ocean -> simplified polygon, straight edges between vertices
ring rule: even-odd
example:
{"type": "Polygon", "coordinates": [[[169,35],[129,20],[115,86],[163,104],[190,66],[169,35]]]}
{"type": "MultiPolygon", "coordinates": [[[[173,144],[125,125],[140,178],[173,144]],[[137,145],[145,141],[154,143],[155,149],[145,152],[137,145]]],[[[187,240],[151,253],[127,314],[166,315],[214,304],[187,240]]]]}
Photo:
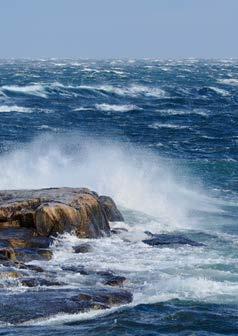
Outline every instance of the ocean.
{"type": "MultiPolygon", "coordinates": [[[[20,189],[68,186],[73,187],[88,187],[99,193],[113,197],[125,217],[125,223],[120,225],[129,231],[121,234],[93,241],[94,252],[79,255],[72,252],[72,246],[79,241],[74,235],[66,234],[60,237],[53,246],[54,256],[50,262],[38,262],[50,271],[54,271],[56,278],[67,283],[67,288],[79,288],[85,281],[83,276],[59,272],[60,266],[74,263],[99,271],[110,270],[128,278],[125,288],[133,292],[133,303],[118,308],[75,314],[61,314],[38,320],[32,320],[16,325],[0,322],[0,335],[188,335],[238,335],[238,113],[238,61],[230,59],[218,60],[187,59],[183,60],[122,60],[41,59],[37,60],[0,60],[0,189],[20,189]],[[156,233],[180,233],[205,245],[201,247],[186,246],[157,248],[143,244],[144,230],[156,233]]],[[[0,279],[0,292],[10,300],[12,294],[23,293],[28,290],[0,279]]]]}

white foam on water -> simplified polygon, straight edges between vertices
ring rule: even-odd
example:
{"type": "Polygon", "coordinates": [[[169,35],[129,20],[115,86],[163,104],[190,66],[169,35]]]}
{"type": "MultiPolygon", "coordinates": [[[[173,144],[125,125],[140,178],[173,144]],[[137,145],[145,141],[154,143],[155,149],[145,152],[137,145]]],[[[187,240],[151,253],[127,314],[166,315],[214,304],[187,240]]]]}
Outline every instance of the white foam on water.
{"type": "Polygon", "coordinates": [[[174,124],[164,123],[155,122],[155,123],[149,125],[148,127],[154,129],[166,128],[171,129],[181,130],[186,129],[190,129],[190,127],[189,126],[181,125],[174,124]]]}
{"type": "Polygon", "coordinates": [[[89,108],[83,107],[79,107],[77,108],[76,108],[72,111],[87,111],[91,109],[89,108]]]}
{"type": "Polygon", "coordinates": [[[223,84],[230,85],[234,85],[234,86],[238,85],[238,79],[236,78],[228,78],[224,79],[219,79],[218,82],[223,84]]]}
{"type": "Polygon", "coordinates": [[[23,93],[22,94],[37,96],[43,98],[47,98],[47,94],[46,94],[44,86],[40,84],[34,84],[30,85],[23,86],[13,85],[5,85],[0,88],[5,92],[23,93]]]}
{"type": "Polygon", "coordinates": [[[95,106],[99,111],[114,112],[127,112],[136,110],[140,110],[140,108],[135,105],[127,104],[123,105],[107,104],[96,104],[95,106]]]}
{"type": "Polygon", "coordinates": [[[223,89],[215,87],[210,87],[210,89],[211,89],[216,92],[216,93],[221,95],[225,97],[226,96],[230,96],[231,95],[230,92],[227,91],[223,89]]]}
{"type": "Polygon", "coordinates": [[[8,113],[12,112],[25,113],[29,113],[33,112],[31,108],[23,107],[24,106],[10,105],[0,105],[0,113],[8,113]]]}
{"type": "Polygon", "coordinates": [[[112,93],[121,96],[138,97],[136,96],[144,95],[149,97],[162,98],[166,96],[166,95],[165,91],[159,88],[155,87],[151,87],[139,85],[133,85],[126,87],[120,87],[109,85],[93,86],[81,85],[80,88],[85,89],[100,91],[107,93],[112,93]]]}
{"type": "MultiPolygon", "coordinates": [[[[174,298],[207,302],[224,303],[238,302],[238,273],[213,269],[215,264],[231,266],[237,261],[232,254],[228,255],[215,246],[193,247],[189,246],[158,248],[147,245],[141,241],[147,237],[144,231],[148,230],[156,233],[178,229],[192,228],[199,229],[199,223],[189,215],[191,210],[199,210],[217,214],[221,210],[216,202],[191,181],[191,177],[184,180],[177,169],[175,163],[169,163],[152,154],[135,148],[83,137],[67,135],[60,138],[50,137],[36,139],[32,144],[17,149],[13,152],[0,157],[0,189],[17,188],[37,188],[58,186],[89,187],[101,194],[111,195],[122,207],[123,213],[126,219],[125,223],[111,223],[111,227],[123,227],[129,231],[111,237],[94,240],[78,239],[75,235],[67,233],[57,238],[52,248],[54,253],[52,260],[36,262],[47,270],[56,272],[56,279],[67,283],[68,288],[82,288],[87,285],[87,276],[63,271],[61,267],[67,265],[83,265],[86,269],[100,271],[110,270],[119,275],[124,275],[128,280],[124,287],[134,294],[133,302],[130,306],[147,303],[163,302],[174,298]],[[73,246],[83,242],[89,242],[92,246],[92,251],[84,254],[73,253],[73,246]]],[[[25,324],[44,325],[62,324],[71,321],[86,320],[114,312],[117,308],[104,311],[94,311],[78,314],[61,314],[41,320],[25,322],[25,324]]],[[[214,228],[209,223],[209,229],[214,232],[214,228]]]]}
{"type": "Polygon", "coordinates": [[[52,127],[48,125],[41,125],[36,127],[41,130],[51,131],[55,131],[53,132],[59,131],[59,128],[52,127]]]}
{"type": "Polygon", "coordinates": [[[22,326],[26,326],[33,325],[35,326],[40,325],[38,326],[44,325],[42,326],[49,325],[47,326],[54,325],[63,325],[61,324],[77,321],[91,320],[92,319],[102,317],[114,312],[117,309],[110,309],[102,311],[94,310],[90,310],[89,312],[85,312],[74,314],[61,313],[47,318],[32,320],[19,324],[22,326]]]}
{"type": "Polygon", "coordinates": [[[208,115],[208,111],[206,111],[202,109],[183,110],[182,110],[170,109],[160,109],[155,111],[163,115],[175,115],[173,116],[180,115],[199,115],[205,117],[209,116],[208,115]]]}

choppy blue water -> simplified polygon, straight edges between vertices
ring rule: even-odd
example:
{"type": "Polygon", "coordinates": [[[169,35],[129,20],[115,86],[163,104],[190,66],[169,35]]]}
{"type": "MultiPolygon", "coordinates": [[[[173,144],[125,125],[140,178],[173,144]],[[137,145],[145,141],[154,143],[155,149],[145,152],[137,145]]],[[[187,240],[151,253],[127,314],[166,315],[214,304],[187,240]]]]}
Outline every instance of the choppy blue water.
{"type": "MultiPolygon", "coordinates": [[[[133,305],[101,314],[51,317],[45,321],[29,321],[27,326],[1,326],[0,335],[140,335],[238,335],[238,220],[238,146],[238,61],[234,60],[138,60],[112,60],[104,61],[82,60],[53,60],[0,61],[0,189],[17,188],[34,188],[58,186],[87,186],[99,192],[111,195],[120,204],[126,218],[125,226],[129,229],[129,238],[134,242],[129,244],[119,237],[103,239],[95,242],[95,255],[82,257],[86,266],[111,269],[129,278],[127,286],[134,294],[133,305]],[[145,229],[155,232],[181,232],[207,245],[201,248],[186,247],[157,249],[146,246],[141,241],[145,229]]],[[[55,257],[49,267],[53,268],[76,257],[55,247],[55,257]]],[[[65,236],[62,242],[67,248],[76,238],[65,236]]],[[[74,285],[80,286],[80,279],[74,279],[74,285]]],[[[9,295],[18,289],[11,288],[9,295]]]]}

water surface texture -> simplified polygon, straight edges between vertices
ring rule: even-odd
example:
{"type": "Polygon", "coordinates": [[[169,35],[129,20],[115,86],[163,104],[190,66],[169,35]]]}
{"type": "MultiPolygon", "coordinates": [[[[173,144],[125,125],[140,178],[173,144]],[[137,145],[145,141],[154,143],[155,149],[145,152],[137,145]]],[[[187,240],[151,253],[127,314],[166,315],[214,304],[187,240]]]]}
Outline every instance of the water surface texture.
{"type": "MultiPolygon", "coordinates": [[[[0,61],[0,189],[23,188],[38,188],[59,186],[88,187],[100,193],[112,196],[119,205],[126,220],[123,225],[129,231],[117,236],[95,240],[93,253],[79,255],[74,254],[72,247],[79,239],[66,233],[53,245],[54,257],[50,262],[38,262],[50,271],[55,271],[56,278],[67,283],[66,287],[76,289],[85,284],[84,276],[59,271],[62,265],[83,265],[91,269],[110,270],[127,278],[126,288],[134,294],[133,304],[103,312],[96,311],[80,314],[63,314],[18,325],[1,323],[0,335],[223,335],[238,335],[238,207],[238,61],[234,60],[140,60],[112,60],[104,61],[82,60],[52,60],[0,61]],[[205,245],[200,247],[186,246],[157,248],[143,244],[145,229],[155,233],[180,233],[205,245]]],[[[27,289],[1,279],[0,293],[10,300],[12,295],[24,293],[27,289]]]]}

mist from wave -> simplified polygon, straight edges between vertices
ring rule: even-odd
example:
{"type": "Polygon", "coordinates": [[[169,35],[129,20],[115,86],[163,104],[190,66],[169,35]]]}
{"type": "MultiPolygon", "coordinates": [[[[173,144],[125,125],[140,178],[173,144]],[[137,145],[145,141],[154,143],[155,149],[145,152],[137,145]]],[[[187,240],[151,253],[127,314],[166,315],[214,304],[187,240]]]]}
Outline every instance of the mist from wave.
{"type": "Polygon", "coordinates": [[[96,190],[100,194],[109,194],[121,205],[131,209],[138,210],[159,218],[170,228],[191,226],[191,221],[186,217],[192,209],[211,211],[216,211],[217,209],[213,201],[200,190],[189,186],[190,179],[181,181],[181,176],[178,176],[172,162],[168,163],[149,152],[128,145],[118,144],[100,139],[94,139],[76,135],[72,136],[68,135],[57,137],[48,136],[39,138],[32,143],[0,157],[0,189],[39,188],[45,187],[70,186],[74,187],[83,186],[96,190]]]}

